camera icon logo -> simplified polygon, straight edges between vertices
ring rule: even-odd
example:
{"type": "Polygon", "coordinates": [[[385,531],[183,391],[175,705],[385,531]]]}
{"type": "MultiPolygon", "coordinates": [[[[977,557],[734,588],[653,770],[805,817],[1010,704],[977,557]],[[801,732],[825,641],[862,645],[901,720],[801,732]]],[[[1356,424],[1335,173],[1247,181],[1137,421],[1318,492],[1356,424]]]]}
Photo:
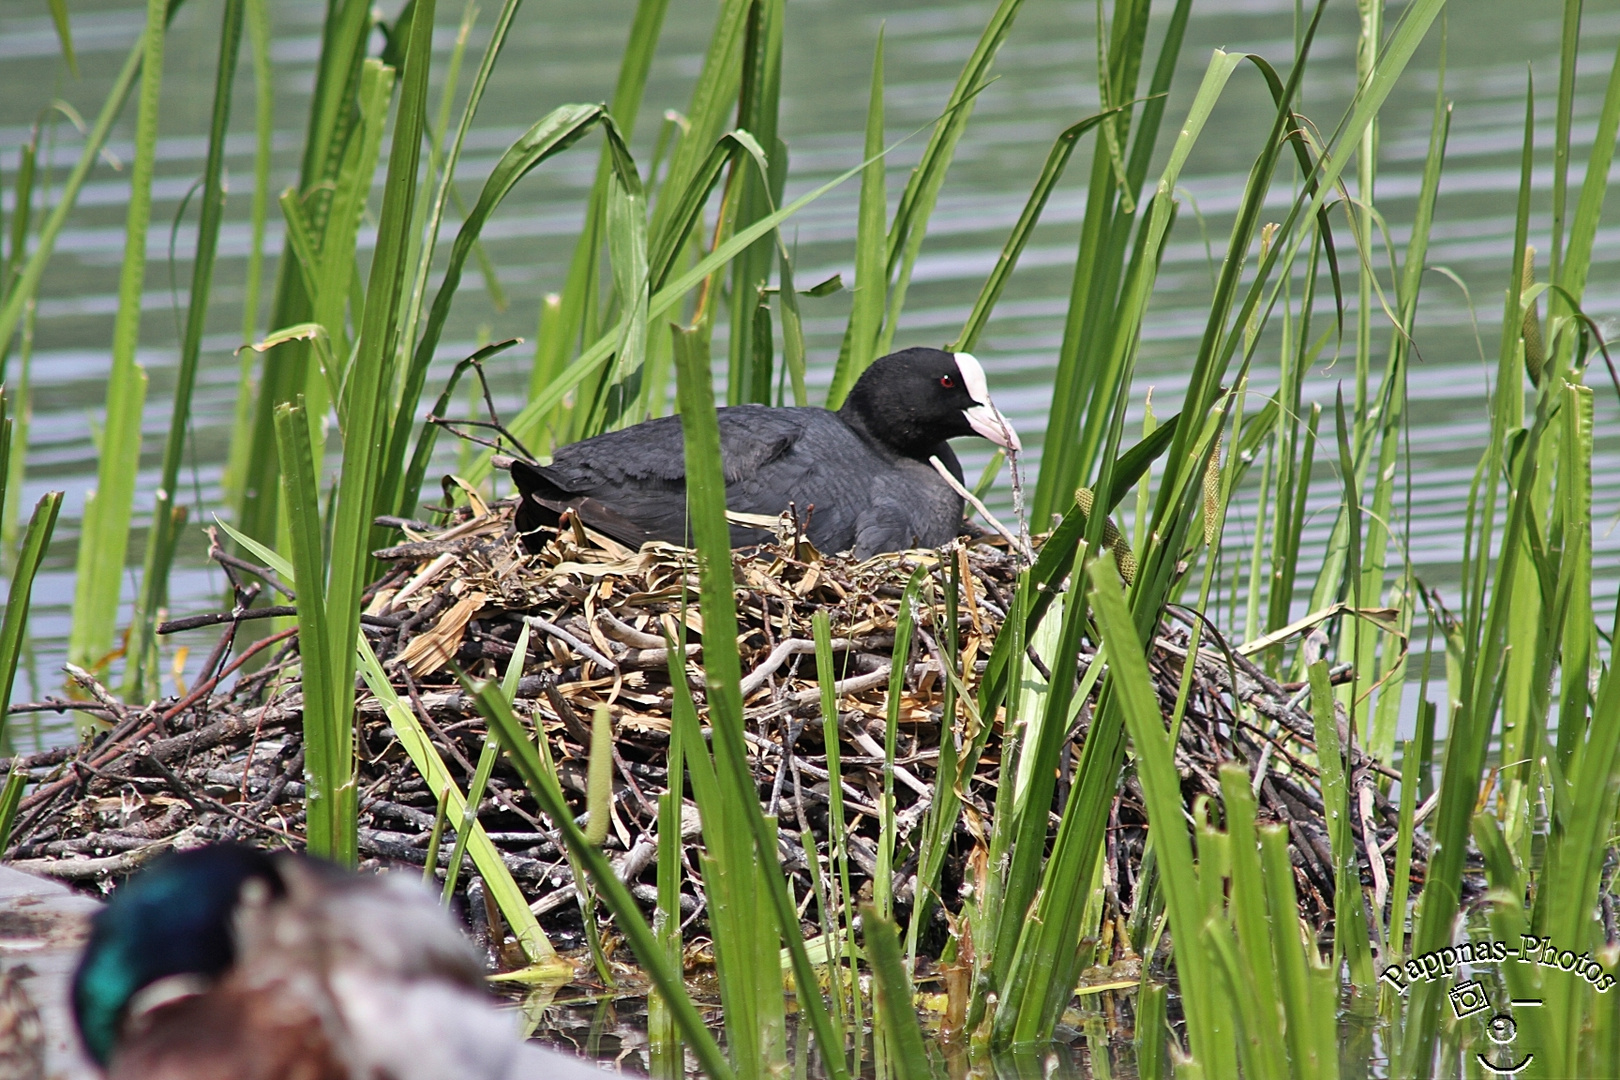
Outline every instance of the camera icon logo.
{"type": "Polygon", "coordinates": [[[1455,1017],[1459,1019],[1484,1011],[1490,1007],[1488,995],[1485,988],[1478,980],[1455,984],[1449,992],[1449,998],[1455,1017]]]}

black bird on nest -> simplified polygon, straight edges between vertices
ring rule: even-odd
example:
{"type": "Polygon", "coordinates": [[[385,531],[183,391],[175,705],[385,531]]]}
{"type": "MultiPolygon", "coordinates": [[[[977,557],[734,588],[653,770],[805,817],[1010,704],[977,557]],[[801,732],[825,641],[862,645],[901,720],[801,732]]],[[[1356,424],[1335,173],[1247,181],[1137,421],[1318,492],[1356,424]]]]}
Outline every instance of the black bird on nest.
{"type": "MultiPolygon", "coordinates": [[[[930,464],[935,457],[961,482],[963,472],[947,440],[977,434],[1010,451],[1021,449],[1017,434],[991,401],[983,366],[970,354],[917,347],[880,357],[861,375],[840,409],[743,405],[717,409],[728,509],[735,514],[777,517],[792,508],[808,519],[806,538],[823,552],[852,550],[857,558],[916,547],[939,547],[963,532],[963,498],[930,464]]],[[[683,439],[680,418],[670,415],[558,448],[549,466],[514,460],[510,471],[522,496],[516,522],[531,552],[545,543],[538,530],[556,528],[563,513],[572,511],[584,524],[632,548],[650,540],[689,544],[683,439]]],[[[746,546],[770,539],[767,528],[732,521],[732,546],[746,546]]]]}

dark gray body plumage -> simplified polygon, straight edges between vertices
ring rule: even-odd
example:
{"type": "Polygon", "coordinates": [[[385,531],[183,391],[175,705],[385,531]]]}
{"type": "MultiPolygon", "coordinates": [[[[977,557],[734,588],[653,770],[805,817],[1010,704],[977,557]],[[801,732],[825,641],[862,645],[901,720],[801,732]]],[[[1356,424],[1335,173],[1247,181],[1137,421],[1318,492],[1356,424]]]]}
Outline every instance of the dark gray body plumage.
{"type": "MultiPolygon", "coordinates": [[[[775,516],[794,506],[801,520],[809,514],[808,539],[823,552],[852,550],[859,559],[884,551],[944,545],[963,529],[963,501],[922,457],[904,455],[861,429],[861,418],[812,407],[782,408],[743,404],[717,410],[729,510],[775,516]]],[[[584,522],[632,546],[651,539],[688,544],[684,449],[680,418],[671,415],[558,448],[550,466],[514,462],[513,474],[524,494],[553,504],[574,506],[584,522]]],[[[769,540],[766,531],[733,524],[733,547],[769,540]]],[[[962,470],[948,443],[942,441],[928,449],[960,480],[962,470]]],[[[526,497],[519,528],[539,525],[526,497]]]]}

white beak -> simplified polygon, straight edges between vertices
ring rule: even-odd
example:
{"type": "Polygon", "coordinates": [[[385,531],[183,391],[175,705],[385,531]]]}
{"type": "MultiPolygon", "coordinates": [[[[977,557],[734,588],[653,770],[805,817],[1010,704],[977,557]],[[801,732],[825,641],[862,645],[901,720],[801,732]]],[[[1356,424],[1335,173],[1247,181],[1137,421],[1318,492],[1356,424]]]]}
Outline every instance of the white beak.
{"type": "Polygon", "coordinates": [[[1021,451],[1021,443],[1016,432],[991,401],[982,365],[970,354],[957,352],[954,356],[964,384],[975,404],[963,412],[972,430],[997,445],[1015,452],[1021,451]]]}
{"type": "Polygon", "coordinates": [[[1021,443],[1016,432],[1002,414],[990,402],[976,405],[964,411],[964,415],[975,432],[997,445],[1015,452],[1021,452],[1021,443]]]}

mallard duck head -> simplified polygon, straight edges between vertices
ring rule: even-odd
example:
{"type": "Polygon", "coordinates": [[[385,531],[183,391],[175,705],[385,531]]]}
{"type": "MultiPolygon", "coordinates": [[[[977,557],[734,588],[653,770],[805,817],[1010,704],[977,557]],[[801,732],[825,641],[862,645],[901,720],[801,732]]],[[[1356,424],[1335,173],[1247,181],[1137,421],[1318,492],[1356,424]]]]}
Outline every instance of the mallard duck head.
{"type": "Polygon", "coordinates": [[[233,914],[246,884],[255,880],[275,896],[285,889],[271,854],[241,845],[223,844],[164,855],[115,891],[107,906],[94,917],[90,939],[73,979],[73,1007],[80,1032],[93,1059],[106,1066],[132,1005],[143,991],[171,979],[190,980],[198,989],[223,975],[234,962],[233,914]]]}

